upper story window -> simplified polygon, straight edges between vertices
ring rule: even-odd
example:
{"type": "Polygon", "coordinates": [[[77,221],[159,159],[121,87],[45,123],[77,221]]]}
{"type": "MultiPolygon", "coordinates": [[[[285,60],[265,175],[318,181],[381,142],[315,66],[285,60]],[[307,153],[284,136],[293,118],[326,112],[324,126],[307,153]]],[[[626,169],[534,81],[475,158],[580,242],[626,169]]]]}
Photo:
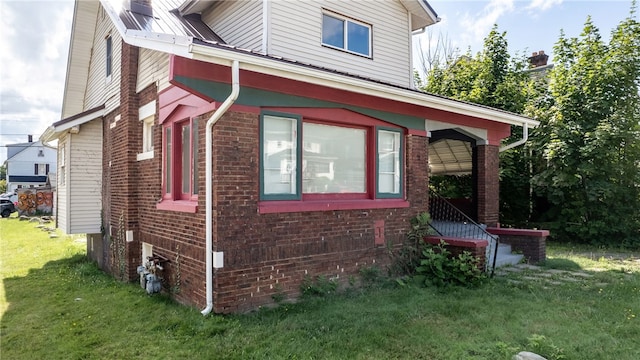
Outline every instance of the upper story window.
{"type": "Polygon", "coordinates": [[[368,57],[371,57],[371,35],[372,29],[371,25],[339,15],[332,13],[323,13],[322,20],[322,41],[323,45],[347,51],[356,54],[368,57]]]}
{"type": "Polygon", "coordinates": [[[310,201],[317,200],[403,199],[403,129],[378,126],[361,122],[356,125],[331,122],[320,120],[303,118],[297,115],[274,113],[262,113],[261,132],[260,194],[261,200],[281,200],[310,201]]]}
{"type": "Polygon", "coordinates": [[[49,172],[49,164],[34,164],[34,175],[47,175],[49,172]]]}
{"type": "Polygon", "coordinates": [[[106,76],[108,82],[111,79],[112,71],[112,58],[113,54],[112,43],[112,37],[108,36],[105,41],[106,45],[106,56],[105,60],[106,64],[106,76]]]}

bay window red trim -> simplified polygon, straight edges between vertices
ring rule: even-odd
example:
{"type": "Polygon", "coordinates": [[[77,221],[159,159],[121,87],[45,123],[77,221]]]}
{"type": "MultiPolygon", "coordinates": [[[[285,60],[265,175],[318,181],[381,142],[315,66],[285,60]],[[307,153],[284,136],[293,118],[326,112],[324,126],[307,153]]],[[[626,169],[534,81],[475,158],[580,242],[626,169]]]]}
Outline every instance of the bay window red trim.
{"type": "Polygon", "coordinates": [[[411,205],[408,201],[401,199],[365,199],[359,200],[355,199],[353,200],[330,200],[324,201],[320,200],[310,201],[262,201],[258,203],[258,210],[260,214],[300,212],[326,211],[343,210],[366,210],[375,209],[398,208],[407,208],[411,205]]]}

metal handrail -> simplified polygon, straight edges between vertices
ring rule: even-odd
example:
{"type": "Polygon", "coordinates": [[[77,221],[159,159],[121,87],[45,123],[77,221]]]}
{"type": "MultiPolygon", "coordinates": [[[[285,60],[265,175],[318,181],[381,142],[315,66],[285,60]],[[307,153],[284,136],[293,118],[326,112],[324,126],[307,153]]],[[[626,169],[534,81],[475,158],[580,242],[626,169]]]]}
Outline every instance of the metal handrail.
{"type": "Polygon", "coordinates": [[[436,192],[430,189],[429,196],[429,213],[432,220],[430,224],[431,228],[437,232],[440,236],[447,236],[461,238],[475,238],[486,239],[490,242],[485,254],[486,259],[485,271],[490,272],[491,277],[495,271],[499,240],[498,236],[491,234],[481,225],[477,223],[436,192]],[[435,223],[441,226],[439,229],[433,224],[435,223]]]}

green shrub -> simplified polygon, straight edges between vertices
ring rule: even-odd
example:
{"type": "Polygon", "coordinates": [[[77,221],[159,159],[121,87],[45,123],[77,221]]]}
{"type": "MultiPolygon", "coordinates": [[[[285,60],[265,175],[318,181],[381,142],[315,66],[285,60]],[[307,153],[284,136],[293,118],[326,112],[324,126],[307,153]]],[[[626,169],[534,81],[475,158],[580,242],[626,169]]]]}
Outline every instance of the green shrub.
{"type": "Polygon", "coordinates": [[[429,245],[424,248],[420,262],[420,265],[416,267],[416,271],[414,277],[414,282],[427,286],[434,285],[432,286],[442,287],[450,285],[477,286],[483,282],[486,277],[482,270],[478,266],[478,259],[466,250],[457,256],[452,256],[450,251],[446,249],[446,243],[442,241],[437,245],[429,245]]]}
{"type": "Polygon", "coordinates": [[[431,221],[429,213],[424,212],[419,214],[410,220],[411,229],[407,233],[405,242],[399,250],[395,251],[389,247],[389,254],[392,259],[390,269],[390,273],[394,275],[405,276],[409,276],[415,274],[415,270],[420,264],[421,254],[425,246],[424,237],[434,234],[429,225],[431,221]]]}
{"type": "Polygon", "coordinates": [[[315,280],[310,276],[306,275],[303,280],[301,287],[301,292],[303,296],[324,296],[333,293],[337,290],[338,284],[337,282],[330,279],[323,275],[317,276],[315,280]]]}

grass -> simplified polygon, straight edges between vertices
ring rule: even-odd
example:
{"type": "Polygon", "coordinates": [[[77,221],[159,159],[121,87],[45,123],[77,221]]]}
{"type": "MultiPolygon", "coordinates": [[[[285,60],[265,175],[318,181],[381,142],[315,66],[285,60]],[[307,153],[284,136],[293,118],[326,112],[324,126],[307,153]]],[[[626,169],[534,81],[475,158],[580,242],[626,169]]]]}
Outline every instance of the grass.
{"type": "Polygon", "coordinates": [[[533,351],[552,359],[640,359],[640,264],[638,254],[628,253],[621,259],[583,256],[584,250],[569,252],[562,248],[550,247],[547,267],[586,271],[594,276],[590,279],[553,286],[537,281],[514,283],[520,274],[496,277],[480,288],[421,289],[391,286],[382,282],[368,289],[343,288],[341,294],[307,298],[296,304],[282,304],[278,307],[241,315],[203,317],[198,310],[176,304],[164,296],[149,296],[136,284],[121,283],[103,274],[84,257],[84,245],[71,238],[51,239],[32,224],[12,218],[0,220],[1,270],[3,291],[0,347],[2,359],[148,359],[214,358],[219,359],[508,359],[520,350],[533,351]]]}

